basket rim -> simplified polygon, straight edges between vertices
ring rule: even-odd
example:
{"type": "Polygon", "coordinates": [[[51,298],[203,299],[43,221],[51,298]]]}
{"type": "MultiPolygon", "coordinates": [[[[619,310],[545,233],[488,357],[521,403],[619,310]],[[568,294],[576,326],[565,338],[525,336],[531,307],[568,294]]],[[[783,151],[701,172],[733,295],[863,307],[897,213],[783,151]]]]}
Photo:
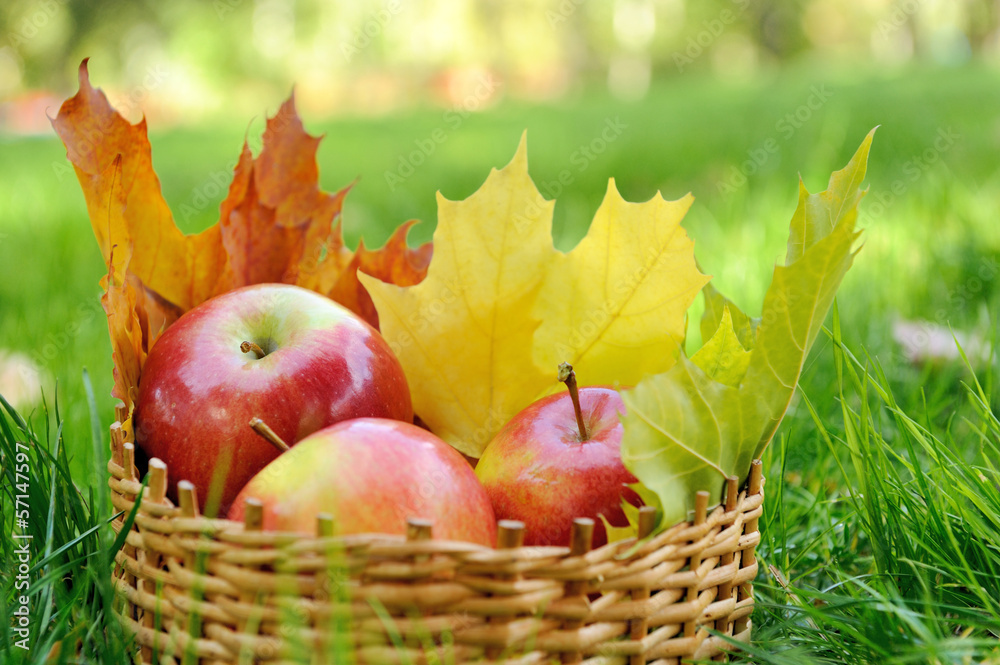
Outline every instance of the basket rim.
{"type": "MultiPolygon", "coordinates": [[[[197,490],[192,483],[183,479],[177,481],[179,505],[175,505],[166,495],[168,464],[158,458],[149,459],[148,486],[143,486],[135,462],[135,444],[128,440],[122,419],[111,425],[111,456],[106,467],[110,476],[108,483],[113,495],[131,495],[141,502],[136,517],[148,515],[160,523],[165,519],[185,527],[177,530],[196,532],[245,546],[292,546],[304,540],[321,545],[347,547],[368,546],[379,543],[396,545],[408,541],[407,535],[378,532],[334,534],[332,519],[322,513],[317,514],[318,528],[316,532],[271,530],[260,529],[260,501],[249,497],[244,521],[201,514],[198,507],[197,490]]],[[[708,529],[706,522],[721,510],[723,515],[737,512],[746,501],[762,502],[763,478],[761,460],[755,459],[744,483],[740,484],[734,476],[727,479],[720,501],[709,504],[710,496],[707,491],[697,492],[695,509],[690,510],[688,519],[626,539],[610,542],[588,551],[595,552],[610,547],[627,550],[669,533],[686,530],[708,529]]],[[[442,539],[429,534],[432,526],[428,520],[409,518],[408,526],[428,532],[418,535],[418,540],[432,540],[436,545],[433,552],[442,552],[442,548],[455,553],[495,553],[501,549],[467,541],[442,539]]],[[[534,555],[562,557],[571,554],[572,545],[519,545],[515,549],[533,551],[534,555]]],[[[136,502],[123,499],[122,504],[112,506],[116,510],[131,511],[136,502]]],[[[499,519],[498,524],[508,521],[515,530],[520,522],[499,519]]],[[[115,411],[120,416],[125,404],[119,404],[115,411]]]]}

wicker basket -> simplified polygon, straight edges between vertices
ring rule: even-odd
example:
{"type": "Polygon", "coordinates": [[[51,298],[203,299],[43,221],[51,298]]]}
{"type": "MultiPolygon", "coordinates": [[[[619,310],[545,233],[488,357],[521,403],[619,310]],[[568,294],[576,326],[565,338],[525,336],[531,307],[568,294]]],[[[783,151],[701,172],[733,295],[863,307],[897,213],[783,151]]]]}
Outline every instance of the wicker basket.
{"type": "MultiPolygon", "coordinates": [[[[167,467],[153,459],[144,497],[116,562],[113,580],[124,626],[141,647],[136,661],[146,663],[354,662],[365,663],[576,663],[603,664],[677,663],[684,658],[725,660],[735,641],[749,642],[763,480],[759,461],[754,462],[747,486],[740,492],[735,477],[727,483],[723,503],[708,513],[709,493],[698,493],[694,522],[681,523],[640,544],[629,540],[590,550],[593,521],[576,519],[571,547],[524,547],[521,523],[500,521],[497,548],[431,539],[432,524],[411,519],[407,538],[376,534],[333,537],[330,519],[318,517],[316,537],[260,531],[260,504],[248,504],[244,523],[199,516],[193,485],[178,482],[178,507],[166,499],[167,467]],[[708,628],[731,637],[727,640],[709,633],[708,628]]],[[[121,424],[129,416],[120,404],[111,433],[110,485],[114,507],[129,514],[142,487],[129,434],[121,424]]],[[[640,513],[640,536],[652,530],[653,513],[640,513]]]]}

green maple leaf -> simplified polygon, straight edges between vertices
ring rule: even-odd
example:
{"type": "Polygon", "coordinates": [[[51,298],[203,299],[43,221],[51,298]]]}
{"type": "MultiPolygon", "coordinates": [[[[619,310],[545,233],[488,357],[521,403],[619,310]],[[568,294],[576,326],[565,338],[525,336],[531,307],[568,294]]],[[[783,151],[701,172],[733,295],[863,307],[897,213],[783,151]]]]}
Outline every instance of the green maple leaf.
{"type": "Polygon", "coordinates": [[[625,466],[640,480],[644,497],[661,507],[660,526],[687,519],[696,491],[705,490],[719,498],[727,476],[747,477],[752,460],[759,457],[772,439],[792,399],[809,352],[818,335],[842,280],[855,256],[857,208],[866,191],[862,190],[873,129],[845,168],[833,174],[827,190],[811,196],[800,182],[799,203],[791,222],[786,263],[775,267],[772,282],[765,296],[759,326],[713,289],[706,289],[706,314],[701,323],[705,347],[690,360],[682,356],[669,371],[643,379],[634,389],[622,392],[626,407],[622,453],[625,466]],[[739,353],[752,348],[747,359],[739,353]]]}
{"type": "Polygon", "coordinates": [[[744,348],[750,350],[754,346],[757,328],[761,319],[748,317],[732,302],[723,295],[709,282],[702,288],[705,304],[705,309],[700,322],[700,330],[703,343],[707,343],[717,332],[725,310],[729,311],[734,332],[744,348]]]}
{"type": "Polygon", "coordinates": [[[704,343],[702,347],[690,360],[716,382],[735,387],[739,385],[745,375],[749,365],[751,354],[745,347],[739,336],[736,324],[730,311],[730,307],[727,303],[723,308],[722,316],[714,334],[704,343]]]}

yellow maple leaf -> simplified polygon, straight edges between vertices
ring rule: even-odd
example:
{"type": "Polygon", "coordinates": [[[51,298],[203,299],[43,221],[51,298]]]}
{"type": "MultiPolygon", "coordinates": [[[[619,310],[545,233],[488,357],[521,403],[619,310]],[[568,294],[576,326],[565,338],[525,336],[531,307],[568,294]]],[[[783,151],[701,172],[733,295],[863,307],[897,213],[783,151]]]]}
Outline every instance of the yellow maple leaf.
{"type": "Polygon", "coordinates": [[[476,458],[508,419],[556,385],[557,364],[571,361],[584,384],[635,384],[645,376],[671,368],[684,337],[686,310],[708,279],[695,268],[692,242],[679,225],[693,198],[665,202],[659,194],[643,204],[625,202],[612,182],[587,236],[568,255],[554,249],[551,233],[553,202],[543,199],[528,174],[526,141],[524,136],[512,161],[504,169],[492,171],[483,186],[465,201],[452,202],[439,195],[439,222],[434,237],[434,255],[423,283],[402,288],[359,274],[377,309],[381,330],[401,361],[413,393],[414,409],[434,432],[466,454],[476,458]]]}
{"type": "Polygon", "coordinates": [[[415,286],[399,287],[360,273],[359,277],[375,303],[382,333],[402,363],[412,390],[414,410],[436,434],[469,456],[478,456],[502,425],[529,403],[549,379],[532,361],[532,339],[540,322],[531,314],[550,261],[557,255],[551,236],[552,203],[542,197],[528,176],[526,146],[524,137],[512,161],[503,170],[492,170],[482,188],[464,201],[450,201],[438,194],[439,218],[434,237],[434,253],[425,279],[415,286]]]}
{"type": "MultiPolygon", "coordinates": [[[[623,200],[612,179],[586,237],[569,254],[559,254],[549,267],[534,313],[542,322],[535,339],[535,360],[542,368],[555,368],[561,361],[572,364],[581,383],[586,385],[609,384],[633,385],[649,374],[665,371],[673,365],[685,335],[687,309],[708,280],[695,266],[693,242],[679,224],[694,200],[690,194],[676,201],[665,201],[659,193],[645,203],[634,203],[623,200]]],[[[556,374],[551,371],[553,388],[556,374]]]]}

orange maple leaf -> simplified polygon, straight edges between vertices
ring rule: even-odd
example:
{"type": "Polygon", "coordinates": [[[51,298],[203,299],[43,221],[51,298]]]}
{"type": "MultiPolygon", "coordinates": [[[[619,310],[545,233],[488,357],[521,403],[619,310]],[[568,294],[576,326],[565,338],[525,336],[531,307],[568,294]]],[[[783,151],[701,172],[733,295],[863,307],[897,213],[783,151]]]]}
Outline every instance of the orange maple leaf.
{"type": "Polygon", "coordinates": [[[260,154],[254,157],[245,141],[226,199],[220,205],[220,222],[198,234],[186,235],[179,230],[164,199],[153,166],[145,119],[133,126],[112,107],[102,91],[91,86],[85,59],[79,69],[79,92],[64,102],[52,125],[64,143],[83,190],[93,230],[108,268],[102,301],[107,314],[115,369],[114,395],[131,408],[145,356],[163,329],[185,312],[215,295],[249,284],[275,282],[297,284],[332,297],[376,326],[378,319],[370,298],[356,276],[359,269],[385,281],[406,285],[418,284],[425,276],[432,251],[430,242],[413,250],[405,244],[410,222],[401,225],[382,249],[373,252],[362,245],[353,253],[343,243],[340,212],[349,186],[333,194],[320,190],[316,152],[321,139],[305,132],[291,96],[267,122],[260,154]]]}
{"type": "Polygon", "coordinates": [[[406,240],[408,231],[417,220],[411,220],[398,227],[382,249],[376,251],[368,250],[361,241],[346,270],[342,271],[338,280],[329,291],[328,295],[360,315],[372,326],[378,328],[378,314],[370,296],[357,277],[358,270],[382,281],[400,286],[412,286],[422,281],[426,275],[432,254],[432,244],[428,243],[410,251],[406,240]]]}

